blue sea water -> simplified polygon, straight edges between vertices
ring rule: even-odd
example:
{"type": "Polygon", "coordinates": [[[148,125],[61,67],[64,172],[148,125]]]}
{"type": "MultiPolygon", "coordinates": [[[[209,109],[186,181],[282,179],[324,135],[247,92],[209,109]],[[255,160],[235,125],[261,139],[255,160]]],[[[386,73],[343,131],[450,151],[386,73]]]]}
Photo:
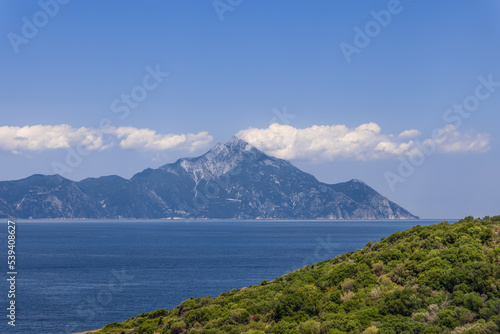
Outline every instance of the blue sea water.
{"type": "MultiPolygon", "coordinates": [[[[117,221],[17,222],[16,239],[17,274],[16,289],[16,327],[7,325],[8,287],[6,280],[2,280],[0,288],[2,316],[1,333],[71,333],[100,328],[107,323],[123,321],[132,316],[162,308],[170,309],[189,297],[215,296],[224,291],[256,284],[264,280],[270,280],[308,264],[312,264],[364,246],[370,240],[374,241],[418,224],[425,226],[436,223],[441,220],[301,221],[117,221]]],[[[3,226],[0,257],[4,257],[4,276],[7,272],[7,227],[3,226]]]]}

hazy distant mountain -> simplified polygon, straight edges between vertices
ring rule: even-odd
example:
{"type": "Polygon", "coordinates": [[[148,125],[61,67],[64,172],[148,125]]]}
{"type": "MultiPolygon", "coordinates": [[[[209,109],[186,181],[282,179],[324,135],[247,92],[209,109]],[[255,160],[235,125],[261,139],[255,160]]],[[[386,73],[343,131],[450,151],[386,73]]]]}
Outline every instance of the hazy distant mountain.
{"type": "Polygon", "coordinates": [[[190,218],[249,218],[313,219],[318,218],[343,219],[408,219],[419,218],[381,195],[361,181],[355,180],[333,185],[320,182],[313,176],[300,170],[287,161],[269,156],[236,137],[224,144],[219,144],[203,155],[195,158],[184,158],[156,169],[147,169],[135,175],[129,180],[116,176],[106,176],[98,178],[89,178],[76,183],[57,175],[48,176],[36,175],[20,180],[0,182],[0,217],[31,218],[167,218],[171,217],[190,218]]]}

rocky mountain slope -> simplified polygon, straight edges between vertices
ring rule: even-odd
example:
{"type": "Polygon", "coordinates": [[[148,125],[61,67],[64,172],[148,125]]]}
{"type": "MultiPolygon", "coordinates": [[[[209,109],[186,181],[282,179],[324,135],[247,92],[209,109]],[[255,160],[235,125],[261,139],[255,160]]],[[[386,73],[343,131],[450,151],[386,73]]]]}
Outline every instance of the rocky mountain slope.
{"type": "Polygon", "coordinates": [[[419,218],[381,195],[361,181],[355,180],[333,185],[320,182],[313,176],[300,170],[287,161],[269,156],[235,137],[226,143],[217,145],[203,155],[195,158],[184,158],[156,169],[147,169],[135,175],[129,180],[116,176],[107,176],[74,182],[58,175],[47,176],[35,175],[21,180],[0,182],[0,217],[30,218],[221,218],[256,219],[274,218],[287,219],[410,219],[419,218]]]}

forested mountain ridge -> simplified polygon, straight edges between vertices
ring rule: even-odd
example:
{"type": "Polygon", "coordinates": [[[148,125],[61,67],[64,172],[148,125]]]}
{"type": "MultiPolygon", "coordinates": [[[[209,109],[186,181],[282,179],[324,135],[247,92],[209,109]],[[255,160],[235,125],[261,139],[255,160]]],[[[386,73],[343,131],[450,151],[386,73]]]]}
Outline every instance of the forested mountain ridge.
{"type": "Polygon", "coordinates": [[[223,293],[214,298],[206,297],[186,300],[172,310],[159,310],[134,317],[122,323],[111,323],[97,333],[119,333],[123,334],[142,333],[247,333],[260,334],[297,333],[309,334],[374,333],[387,334],[406,333],[500,333],[500,216],[477,219],[469,216],[452,225],[445,221],[435,225],[423,227],[419,225],[374,242],[369,241],[365,247],[295,271],[269,282],[223,293]]]}

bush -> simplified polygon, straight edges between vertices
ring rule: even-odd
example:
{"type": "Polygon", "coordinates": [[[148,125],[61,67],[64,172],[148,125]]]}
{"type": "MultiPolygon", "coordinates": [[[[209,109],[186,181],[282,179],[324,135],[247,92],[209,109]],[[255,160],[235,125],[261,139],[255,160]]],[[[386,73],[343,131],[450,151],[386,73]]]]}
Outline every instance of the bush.
{"type": "Polygon", "coordinates": [[[284,321],[280,321],[279,323],[265,330],[265,334],[300,334],[299,328],[298,328],[297,324],[284,321]]]}
{"type": "Polygon", "coordinates": [[[245,324],[248,323],[250,315],[248,311],[245,309],[235,309],[230,312],[229,317],[233,319],[236,322],[241,324],[245,324]]]}
{"type": "Polygon", "coordinates": [[[480,314],[481,318],[487,320],[494,315],[499,314],[500,314],[500,299],[490,299],[485,303],[484,308],[480,310],[479,314],[480,314]]]}
{"type": "Polygon", "coordinates": [[[341,284],[341,288],[346,292],[351,291],[354,285],[354,280],[350,278],[346,278],[341,284]]]}
{"type": "Polygon", "coordinates": [[[361,333],[364,334],[377,334],[379,333],[379,329],[378,328],[374,326],[371,326],[367,328],[361,333]]]}
{"type": "Polygon", "coordinates": [[[303,334],[320,334],[320,323],[314,320],[309,320],[299,325],[300,333],[303,334]]]}
{"type": "Polygon", "coordinates": [[[185,332],[186,328],[186,324],[184,321],[180,320],[180,321],[175,322],[171,325],[170,329],[170,333],[173,334],[181,334],[185,332]]]}
{"type": "Polygon", "coordinates": [[[470,310],[476,312],[480,309],[479,308],[483,306],[484,302],[481,296],[476,292],[472,292],[465,295],[464,294],[463,301],[463,305],[470,310]]]}

